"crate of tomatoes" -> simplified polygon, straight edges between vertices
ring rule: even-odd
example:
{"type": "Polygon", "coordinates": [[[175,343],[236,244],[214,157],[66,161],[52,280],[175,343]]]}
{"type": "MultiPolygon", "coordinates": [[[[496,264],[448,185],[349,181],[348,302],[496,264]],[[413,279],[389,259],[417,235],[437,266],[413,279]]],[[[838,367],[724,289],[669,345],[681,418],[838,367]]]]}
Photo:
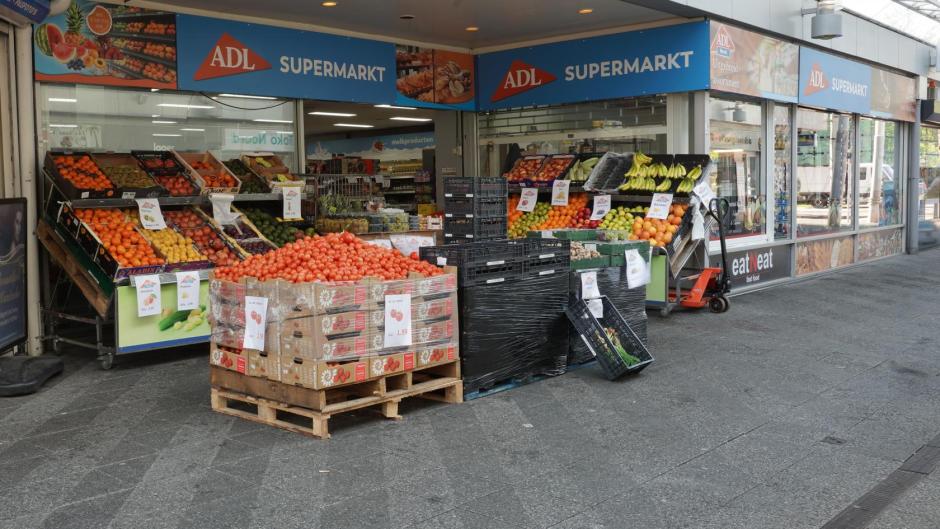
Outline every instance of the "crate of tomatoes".
{"type": "Polygon", "coordinates": [[[189,176],[189,171],[171,151],[131,151],[132,155],[136,158],[147,173],[153,177],[156,182],[166,189],[170,196],[193,196],[199,194],[199,188],[189,176]]]}
{"type": "Polygon", "coordinates": [[[114,198],[117,191],[116,187],[96,163],[90,154],[86,152],[60,151],[49,151],[46,156],[44,162],[44,169],[55,182],[57,186],[68,199],[102,198],[114,198]]]}
{"type": "Polygon", "coordinates": [[[238,193],[242,182],[222,163],[209,152],[179,152],[173,152],[187,170],[192,178],[202,190],[202,194],[215,193],[238,193]]]}
{"type": "Polygon", "coordinates": [[[82,208],[74,210],[73,214],[81,223],[76,235],[79,244],[102,269],[105,273],[116,280],[139,274],[150,274],[162,272],[166,263],[165,259],[142,234],[130,217],[121,210],[112,208],[82,208]]]}

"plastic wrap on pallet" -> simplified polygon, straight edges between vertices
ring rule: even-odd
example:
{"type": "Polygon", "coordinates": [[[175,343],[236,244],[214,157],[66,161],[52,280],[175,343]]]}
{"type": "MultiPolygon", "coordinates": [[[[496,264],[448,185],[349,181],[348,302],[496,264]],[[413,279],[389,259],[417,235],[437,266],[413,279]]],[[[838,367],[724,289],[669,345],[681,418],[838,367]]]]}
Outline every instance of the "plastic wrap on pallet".
{"type": "Polygon", "coordinates": [[[470,392],[491,387],[499,382],[539,375],[556,375],[565,372],[568,347],[568,325],[564,311],[568,298],[568,281],[566,274],[519,280],[509,283],[473,286],[460,289],[461,357],[465,391],[470,392]]]}
{"type": "MultiPolygon", "coordinates": [[[[622,266],[596,270],[598,287],[601,294],[607,297],[634,331],[644,345],[648,345],[647,324],[647,317],[645,308],[646,294],[645,287],[630,289],[627,284],[625,270],[622,266]]],[[[568,364],[578,364],[591,360],[593,356],[578,335],[572,330],[569,337],[570,350],[568,360],[568,364]]],[[[570,275],[570,303],[581,299],[581,274],[585,272],[573,271],[570,275]]]]}

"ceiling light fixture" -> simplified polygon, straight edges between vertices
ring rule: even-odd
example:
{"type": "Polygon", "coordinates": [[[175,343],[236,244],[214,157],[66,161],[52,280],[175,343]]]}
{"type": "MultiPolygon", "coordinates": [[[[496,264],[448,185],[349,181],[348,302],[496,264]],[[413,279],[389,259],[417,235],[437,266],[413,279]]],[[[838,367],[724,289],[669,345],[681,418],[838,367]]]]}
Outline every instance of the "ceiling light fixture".
{"type": "Polygon", "coordinates": [[[405,117],[401,117],[398,116],[389,118],[391,120],[403,121],[422,122],[428,122],[433,121],[432,118],[425,118],[405,117]]]}
{"type": "Polygon", "coordinates": [[[181,134],[177,134],[157,133],[153,133],[152,136],[157,137],[181,137],[182,135],[181,134]]]}
{"type": "Polygon", "coordinates": [[[159,118],[160,116],[160,114],[153,114],[152,113],[151,118],[159,118]]]}
{"type": "Polygon", "coordinates": [[[465,28],[466,31],[471,32],[475,32],[479,31],[479,27],[475,26],[469,26],[465,28]]]}
{"type": "Polygon", "coordinates": [[[352,113],[333,112],[319,111],[308,112],[309,115],[323,116],[338,117],[354,117],[358,114],[352,113]]]}
{"type": "Polygon", "coordinates": [[[177,124],[177,121],[157,120],[152,120],[152,124],[177,124]]]}
{"type": "Polygon", "coordinates": [[[578,10],[578,13],[584,15],[593,13],[593,9],[591,8],[583,8],[578,10]]]}
{"type": "Polygon", "coordinates": [[[267,96],[260,96],[250,95],[234,94],[224,93],[219,95],[219,97],[235,98],[252,99],[271,100],[275,100],[278,98],[267,96]]]}
{"type": "Polygon", "coordinates": [[[161,107],[176,108],[199,109],[214,109],[214,106],[204,105],[179,104],[173,103],[161,103],[156,106],[161,107]]]}
{"type": "Polygon", "coordinates": [[[77,103],[77,99],[71,98],[59,98],[51,97],[47,99],[50,102],[71,103],[77,103]]]}
{"type": "Polygon", "coordinates": [[[205,129],[201,128],[182,128],[178,130],[192,132],[205,132],[205,129]]]}
{"type": "Polygon", "coordinates": [[[158,92],[161,90],[158,88],[151,88],[150,91],[153,92],[158,92]]]}
{"type": "Polygon", "coordinates": [[[403,20],[412,20],[416,17],[414,15],[410,14],[401,14],[399,18],[403,20]]]}
{"type": "Polygon", "coordinates": [[[48,126],[52,128],[76,128],[79,126],[76,124],[49,124],[48,126]]]}
{"type": "Polygon", "coordinates": [[[321,2],[321,7],[335,7],[337,6],[337,2],[335,1],[325,1],[321,2]]]}
{"type": "Polygon", "coordinates": [[[257,118],[252,120],[253,122],[268,123],[276,123],[291,124],[294,122],[290,120],[269,119],[263,118],[257,118]]]}
{"type": "Polygon", "coordinates": [[[333,126],[340,127],[364,128],[374,128],[374,126],[372,125],[364,124],[342,123],[334,123],[333,126]]]}
{"type": "Polygon", "coordinates": [[[398,106],[387,104],[378,104],[373,106],[376,108],[397,109],[398,110],[416,110],[417,108],[416,107],[398,106]]]}

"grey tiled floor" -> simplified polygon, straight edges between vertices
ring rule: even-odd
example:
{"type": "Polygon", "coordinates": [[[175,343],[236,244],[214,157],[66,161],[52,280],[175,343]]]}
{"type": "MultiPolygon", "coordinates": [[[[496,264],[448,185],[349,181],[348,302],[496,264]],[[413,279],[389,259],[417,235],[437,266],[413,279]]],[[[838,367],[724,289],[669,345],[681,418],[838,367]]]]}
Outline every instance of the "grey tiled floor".
{"type": "MultiPolygon", "coordinates": [[[[650,340],[657,362],[638,377],[611,383],[599,377],[596,366],[461,405],[405,405],[403,422],[387,422],[366,413],[338,422],[333,439],[325,442],[212,413],[208,406],[207,363],[202,353],[160,354],[126,359],[110,372],[100,371],[85,353],[67,354],[68,372],[35,396],[0,400],[0,528],[378,528],[388,529],[513,528],[818,528],[891,472],[940,429],[940,251],[887,260],[843,273],[736,298],[729,314],[681,313],[664,320],[651,315],[650,340]],[[838,445],[820,441],[829,435],[845,442],[838,445]]],[[[916,529],[940,527],[940,476],[931,474],[891,506],[871,527],[916,529]]]]}

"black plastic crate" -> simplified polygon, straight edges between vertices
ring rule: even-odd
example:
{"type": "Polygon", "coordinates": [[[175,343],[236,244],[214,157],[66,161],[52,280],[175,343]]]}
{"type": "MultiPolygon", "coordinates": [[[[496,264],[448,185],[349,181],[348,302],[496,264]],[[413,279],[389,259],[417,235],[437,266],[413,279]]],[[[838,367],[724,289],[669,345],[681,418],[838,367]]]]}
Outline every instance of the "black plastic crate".
{"type": "Polygon", "coordinates": [[[542,277],[548,275],[562,273],[567,274],[570,267],[570,254],[556,254],[551,257],[537,258],[539,257],[528,257],[524,264],[523,272],[525,277],[542,277]]]}
{"type": "Polygon", "coordinates": [[[570,241],[565,239],[529,238],[524,239],[526,248],[526,256],[530,259],[545,259],[561,255],[570,256],[570,241]]]}
{"type": "Polygon", "coordinates": [[[522,240],[493,240],[476,242],[457,248],[436,246],[419,248],[419,254],[421,259],[440,266],[449,265],[461,267],[469,265],[479,264],[488,265],[497,264],[501,261],[521,261],[525,256],[525,246],[522,240]],[[439,264],[438,258],[447,259],[439,264]]]}
{"type": "Polygon", "coordinates": [[[477,222],[474,236],[478,239],[504,239],[507,235],[507,227],[506,216],[498,218],[483,218],[473,219],[477,222]]]}
{"type": "Polygon", "coordinates": [[[502,177],[444,177],[444,198],[463,197],[468,198],[472,197],[481,198],[497,198],[506,197],[508,188],[506,179],[502,177]]]}
{"type": "Polygon", "coordinates": [[[585,300],[580,300],[570,305],[566,311],[568,318],[581,338],[598,361],[608,378],[613,380],[627,373],[638,373],[654,361],[647,349],[613,304],[605,295],[600,298],[603,308],[603,316],[600,320],[592,314],[585,300]],[[617,352],[614,341],[605,333],[605,328],[613,329],[622,348],[638,360],[631,365],[617,352]]]}
{"type": "Polygon", "coordinates": [[[445,218],[443,224],[444,235],[448,237],[464,237],[469,235],[472,240],[475,230],[475,223],[473,218],[445,218]]]}
{"type": "Polygon", "coordinates": [[[506,261],[496,261],[488,265],[469,265],[462,267],[458,267],[459,283],[459,287],[466,287],[499,283],[518,280],[523,278],[524,264],[520,261],[516,261],[508,260],[506,261]]]}
{"type": "Polygon", "coordinates": [[[485,218],[498,217],[504,217],[507,213],[507,202],[505,198],[452,197],[445,198],[444,205],[445,218],[466,218],[481,217],[485,218]]]}

